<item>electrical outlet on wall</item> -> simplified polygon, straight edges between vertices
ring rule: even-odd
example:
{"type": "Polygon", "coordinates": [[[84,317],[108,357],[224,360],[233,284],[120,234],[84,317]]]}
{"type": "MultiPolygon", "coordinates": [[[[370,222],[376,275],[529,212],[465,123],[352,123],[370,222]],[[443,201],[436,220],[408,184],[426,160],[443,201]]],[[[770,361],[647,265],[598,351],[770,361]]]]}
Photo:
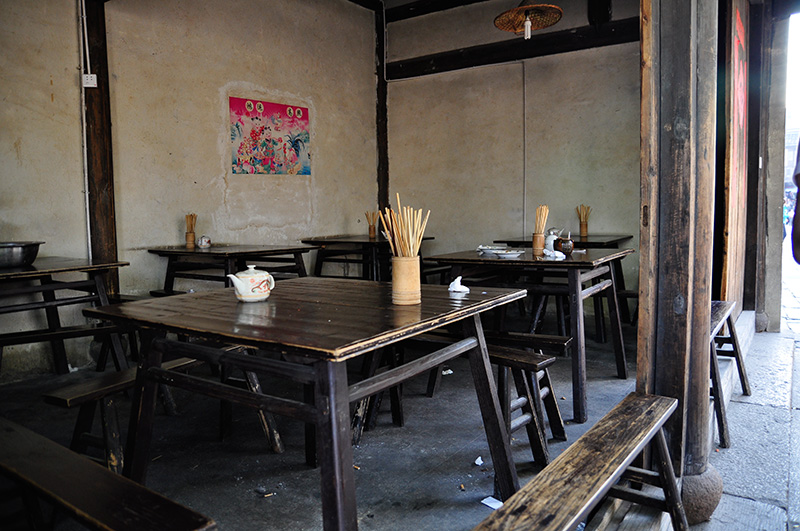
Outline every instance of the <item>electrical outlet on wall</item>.
{"type": "Polygon", "coordinates": [[[83,74],[83,87],[88,88],[97,88],[97,76],[94,74],[83,74]]]}

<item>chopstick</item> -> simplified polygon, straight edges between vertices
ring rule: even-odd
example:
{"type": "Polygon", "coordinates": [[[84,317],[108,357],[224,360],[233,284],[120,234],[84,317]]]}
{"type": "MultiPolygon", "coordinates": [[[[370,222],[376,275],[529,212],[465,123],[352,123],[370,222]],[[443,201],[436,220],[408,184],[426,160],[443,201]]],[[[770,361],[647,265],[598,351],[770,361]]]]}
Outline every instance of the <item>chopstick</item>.
{"type": "Polygon", "coordinates": [[[377,221],[378,221],[379,215],[380,212],[369,211],[365,211],[365,215],[369,225],[371,226],[376,225],[377,221]]]}
{"type": "Polygon", "coordinates": [[[576,207],[576,211],[579,218],[579,222],[583,223],[587,223],[588,221],[591,210],[591,207],[588,206],[581,203],[580,207],[576,207]]]}
{"type": "Polygon", "coordinates": [[[422,209],[416,210],[408,206],[402,207],[399,194],[396,195],[398,207],[396,211],[387,206],[384,212],[378,212],[386,236],[389,241],[393,256],[413,257],[418,255],[430,213],[429,209],[423,221],[422,214],[422,209]]]}
{"type": "Polygon", "coordinates": [[[549,213],[549,207],[546,205],[539,205],[536,210],[536,215],[535,228],[534,232],[543,234],[545,230],[547,218],[549,213]]]}
{"type": "Polygon", "coordinates": [[[186,228],[187,226],[186,232],[191,233],[195,232],[195,227],[197,216],[198,215],[194,213],[190,213],[185,215],[186,224],[186,228]]]}

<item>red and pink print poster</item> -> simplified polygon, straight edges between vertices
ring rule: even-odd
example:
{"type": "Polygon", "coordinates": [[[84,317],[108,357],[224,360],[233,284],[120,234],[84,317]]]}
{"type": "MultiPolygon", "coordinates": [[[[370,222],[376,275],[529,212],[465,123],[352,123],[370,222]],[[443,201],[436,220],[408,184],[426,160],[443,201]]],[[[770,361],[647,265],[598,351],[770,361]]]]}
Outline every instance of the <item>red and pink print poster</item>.
{"type": "Polygon", "coordinates": [[[310,175],[311,154],[310,149],[309,114],[307,108],[243,98],[229,97],[232,170],[232,174],[283,174],[310,175]]]}

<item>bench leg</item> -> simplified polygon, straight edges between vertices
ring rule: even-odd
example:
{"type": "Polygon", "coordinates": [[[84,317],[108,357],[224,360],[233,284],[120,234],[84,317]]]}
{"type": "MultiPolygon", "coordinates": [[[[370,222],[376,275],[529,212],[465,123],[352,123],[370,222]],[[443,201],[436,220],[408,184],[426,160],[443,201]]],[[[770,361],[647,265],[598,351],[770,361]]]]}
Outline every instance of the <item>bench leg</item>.
{"type": "Polygon", "coordinates": [[[715,413],[717,420],[720,442],[720,447],[725,448],[730,448],[730,442],[723,392],[721,385],[721,377],[715,343],[712,340],[710,348],[711,379],[712,383],[711,395],[712,395],[714,402],[715,413]]]}
{"type": "MultiPolygon", "coordinates": [[[[535,463],[544,466],[550,463],[550,458],[548,449],[539,415],[534,407],[534,398],[532,397],[531,390],[525,377],[522,370],[518,369],[511,369],[517,392],[518,397],[525,397],[525,402],[521,408],[522,414],[528,419],[525,425],[528,436],[529,442],[535,463]]],[[[514,431],[513,419],[511,431],[514,431]]],[[[511,420],[509,415],[507,421],[511,420]]]]}
{"type": "Polygon", "coordinates": [[[117,410],[114,397],[104,397],[101,401],[101,419],[103,435],[105,458],[106,465],[109,470],[117,474],[121,474],[124,464],[124,455],[121,442],[117,410]]]}
{"type": "Polygon", "coordinates": [[[78,453],[85,454],[88,446],[83,437],[83,434],[87,434],[91,432],[96,411],[97,401],[92,400],[85,403],[80,406],[70,445],[70,449],[78,453]]]}
{"type": "Polygon", "coordinates": [[[546,412],[552,435],[554,439],[559,440],[566,441],[567,438],[563,421],[558,402],[553,389],[548,369],[545,368],[540,374],[535,375],[536,385],[541,397],[544,408],[546,412]]]}
{"type": "Polygon", "coordinates": [[[727,324],[729,331],[730,342],[733,350],[732,354],[736,362],[738,372],[743,394],[746,396],[751,396],[751,390],[745,367],[741,349],[739,343],[738,338],[733,321],[733,316],[729,315],[727,319],[727,324]]]}
{"type": "Polygon", "coordinates": [[[655,437],[655,455],[666,503],[671,519],[673,529],[677,531],[684,531],[689,529],[689,528],[677,483],[664,432],[663,426],[657,433],[655,437]]]}

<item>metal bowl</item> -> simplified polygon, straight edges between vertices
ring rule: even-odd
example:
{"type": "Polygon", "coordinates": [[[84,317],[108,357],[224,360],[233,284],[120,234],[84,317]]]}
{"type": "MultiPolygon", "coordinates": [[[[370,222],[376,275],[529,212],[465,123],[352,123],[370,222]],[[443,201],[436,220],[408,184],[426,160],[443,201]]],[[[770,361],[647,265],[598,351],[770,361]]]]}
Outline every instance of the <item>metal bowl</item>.
{"type": "Polygon", "coordinates": [[[7,268],[28,266],[34,262],[39,250],[39,246],[46,242],[37,242],[30,241],[26,242],[0,242],[0,268],[7,268]]]}

